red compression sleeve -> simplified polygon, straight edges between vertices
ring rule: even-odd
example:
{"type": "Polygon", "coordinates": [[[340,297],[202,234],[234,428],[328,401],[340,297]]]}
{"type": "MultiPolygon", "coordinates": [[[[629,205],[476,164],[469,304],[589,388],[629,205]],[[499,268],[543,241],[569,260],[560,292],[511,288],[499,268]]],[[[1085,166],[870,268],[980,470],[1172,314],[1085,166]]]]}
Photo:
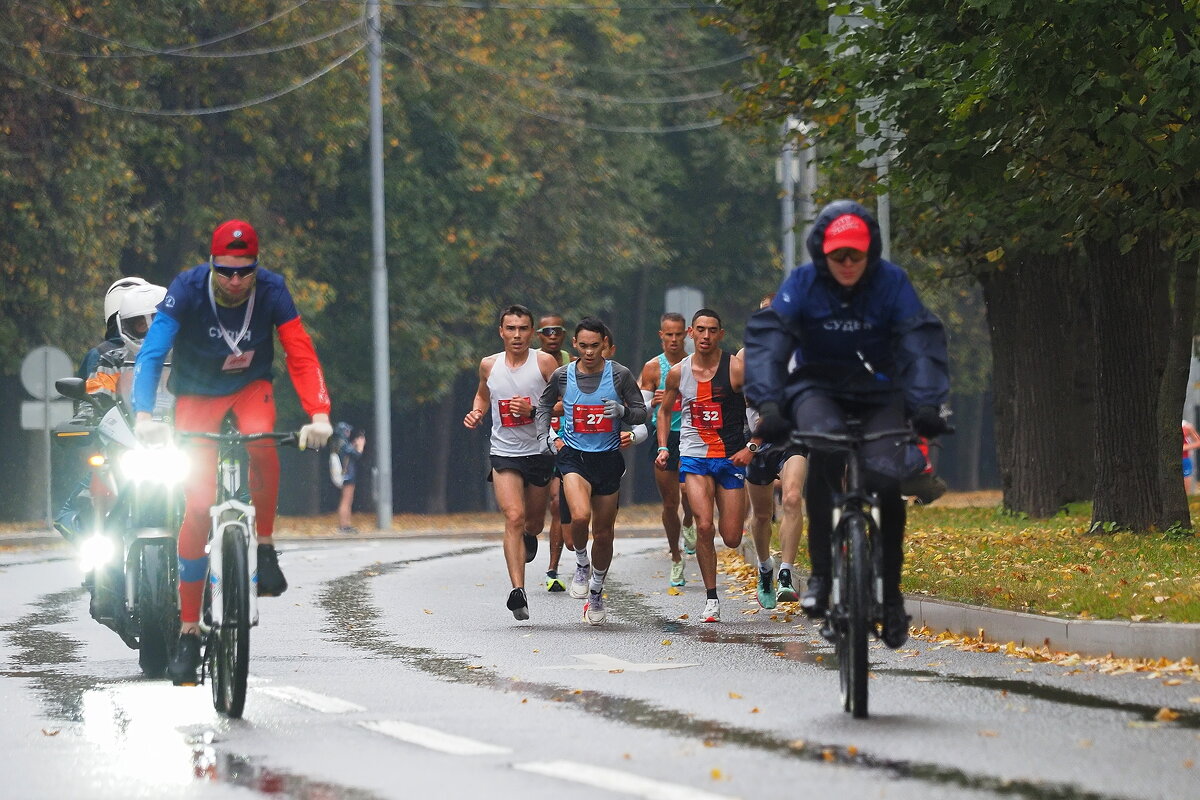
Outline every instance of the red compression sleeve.
{"type": "Polygon", "coordinates": [[[277,330],[285,353],[287,366],[290,377],[305,412],[310,416],[320,413],[329,414],[331,404],[324,376],[311,339],[301,322],[301,318],[297,317],[280,325],[277,330]]]}

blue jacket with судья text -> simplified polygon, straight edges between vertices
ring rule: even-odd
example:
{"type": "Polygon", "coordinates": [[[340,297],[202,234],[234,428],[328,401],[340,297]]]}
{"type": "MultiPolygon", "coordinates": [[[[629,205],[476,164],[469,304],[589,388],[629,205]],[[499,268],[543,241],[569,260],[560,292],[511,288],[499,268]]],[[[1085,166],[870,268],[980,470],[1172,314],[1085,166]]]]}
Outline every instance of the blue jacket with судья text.
{"type": "Polygon", "coordinates": [[[770,306],[755,313],[747,323],[745,338],[746,397],[754,408],[772,401],[787,409],[809,392],[819,391],[837,399],[885,404],[897,391],[903,394],[909,414],[922,406],[941,407],[949,398],[949,381],[946,337],[941,321],[923,305],[903,269],[881,258],[882,246],[878,223],[864,207],[852,201],[838,201],[827,206],[818,217],[806,242],[812,261],[798,267],[786,276],[770,306]],[[865,220],[871,235],[866,272],[852,288],[841,287],[830,273],[823,249],[826,228],[834,219],[849,212],[865,220]],[[795,366],[788,372],[789,359],[795,356],[795,366]]]}

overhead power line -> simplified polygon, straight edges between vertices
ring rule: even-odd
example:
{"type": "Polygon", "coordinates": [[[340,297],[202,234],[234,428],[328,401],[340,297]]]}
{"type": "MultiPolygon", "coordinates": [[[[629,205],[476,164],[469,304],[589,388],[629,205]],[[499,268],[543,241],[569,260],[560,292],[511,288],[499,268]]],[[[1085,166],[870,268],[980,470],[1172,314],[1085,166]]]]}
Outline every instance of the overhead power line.
{"type": "Polygon", "coordinates": [[[724,95],[724,91],[720,89],[672,96],[616,96],[580,89],[556,86],[548,82],[516,75],[509,71],[502,69],[467,58],[454,51],[402,26],[392,26],[455,60],[480,70],[526,86],[560,95],[593,102],[634,105],[662,105],[679,104],[714,99],[724,95]]]}
{"type": "MultiPolygon", "coordinates": [[[[499,10],[514,11],[559,11],[582,12],[605,11],[652,11],[675,10],[698,11],[730,11],[726,7],[716,4],[667,3],[638,5],[623,5],[619,4],[597,5],[582,3],[556,3],[546,4],[495,2],[487,0],[448,2],[440,0],[379,0],[378,4],[382,6],[477,11],[499,10]]],[[[360,0],[321,0],[327,2],[356,5],[361,5],[360,0]]]]}
{"type": "Polygon", "coordinates": [[[684,65],[676,67],[652,67],[633,69],[595,65],[577,62],[563,62],[568,66],[580,70],[631,77],[642,76],[664,76],[684,74],[711,69],[736,63],[753,57],[758,53],[740,53],[724,58],[691,65],[684,65]]]}
{"type": "Polygon", "coordinates": [[[216,106],[185,109],[157,109],[131,106],[117,103],[60,86],[42,77],[28,74],[14,68],[9,63],[0,61],[0,68],[6,69],[19,77],[76,100],[112,110],[134,114],[162,117],[190,117],[224,113],[239,110],[272,101],[306,86],[336,68],[363,49],[365,42],[360,41],[354,48],[335,59],[317,71],[280,90],[248,100],[216,106]]]}
{"type": "Polygon", "coordinates": [[[59,52],[48,50],[41,51],[58,55],[69,55],[77,57],[106,58],[140,58],[154,56],[178,56],[192,50],[203,48],[238,37],[278,20],[313,1],[303,0],[265,19],[247,26],[199,42],[168,48],[160,48],[147,45],[127,42],[95,32],[86,28],[61,19],[38,8],[17,0],[13,0],[13,4],[55,25],[112,45],[136,51],[128,54],[92,54],[59,52]]]}
{"type": "Polygon", "coordinates": [[[668,126],[622,126],[597,124],[584,120],[534,109],[470,84],[456,75],[435,64],[425,61],[415,53],[399,44],[384,41],[384,45],[401,53],[414,62],[430,69],[442,75],[465,90],[479,95],[493,103],[513,109],[527,115],[569,126],[596,131],[613,133],[658,135],[703,130],[717,127],[722,124],[722,120],[708,120],[700,122],[668,126]]]}
{"type": "MultiPolygon", "coordinates": [[[[62,51],[40,48],[37,52],[57,56],[104,60],[133,58],[162,57],[203,59],[228,59],[254,57],[278,53],[323,41],[362,25],[361,19],[355,19],[339,27],[305,38],[282,44],[242,51],[202,52],[178,51],[157,51],[149,49],[141,49],[138,53],[122,54],[94,54],[62,51]]],[[[26,45],[0,37],[0,43],[15,49],[25,49],[26,45]]],[[[122,44],[127,47],[138,47],[135,45],[122,44]]]]}

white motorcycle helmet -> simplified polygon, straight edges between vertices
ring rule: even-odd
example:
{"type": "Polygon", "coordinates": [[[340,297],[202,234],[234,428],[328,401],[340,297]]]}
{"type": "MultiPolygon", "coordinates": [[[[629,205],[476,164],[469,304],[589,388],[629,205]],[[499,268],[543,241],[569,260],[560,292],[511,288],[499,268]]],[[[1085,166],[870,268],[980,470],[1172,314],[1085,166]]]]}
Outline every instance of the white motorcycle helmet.
{"type": "Polygon", "coordinates": [[[118,330],[125,343],[128,358],[136,357],[151,323],[157,311],[157,305],[163,301],[167,291],[165,287],[143,283],[126,290],[121,300],[118,312],[118,330]]]}
{"type": "Polygon", "coordinates": [[[113,316],[119,312],[122,299],[127,291],[136,286],[147,285],[147,281],[139,277],[130,276],[121,278],[111,284],[106,293],[104,300],[104,318],[106,325],[112,320],[113,316]]]}

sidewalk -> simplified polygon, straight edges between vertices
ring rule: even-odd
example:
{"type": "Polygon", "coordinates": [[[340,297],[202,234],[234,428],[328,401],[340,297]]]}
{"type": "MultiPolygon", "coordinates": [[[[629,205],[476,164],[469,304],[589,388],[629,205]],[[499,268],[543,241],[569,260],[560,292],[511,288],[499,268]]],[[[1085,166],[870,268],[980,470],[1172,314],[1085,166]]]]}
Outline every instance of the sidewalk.
{"type": "MultiPolygon", "coordinates": [[[[1083,656],[1179,660],[1185,658],[1200,662],[1200,624],[1153,623],[1106,620],[1067,619],[963,604],[910,595],[906,601],[915,628],[927,627],[935,633],[946,631],[957,635],[982,638],[987,641],[1076,653],[1083,656]]],[[[325,520],[318,526],[296,525],[296,518],[282,518],[276,538],[281,541],[344,541],[350,539],[397,539],[457,536],[485,536],[499,540],[496,520],[477,522],[465,517],[437,527],[412,526],[384,533],[366,530],[350,535],[336,533],[325,520]]],[[[0,548],[19,547],[50,547],[68,552],[65,542],[55,531],[43,529],[0,533],[0,548]]],[[[627,525],[618,524],[618,536],[654,537],[661,534],[661,528],[650,520],[636,520],[627,525]]],[[[747,547],[752,547],[746,539],[741,549],[742,558],[753,564],[753,554],[747,559],[747,547]]]]}

